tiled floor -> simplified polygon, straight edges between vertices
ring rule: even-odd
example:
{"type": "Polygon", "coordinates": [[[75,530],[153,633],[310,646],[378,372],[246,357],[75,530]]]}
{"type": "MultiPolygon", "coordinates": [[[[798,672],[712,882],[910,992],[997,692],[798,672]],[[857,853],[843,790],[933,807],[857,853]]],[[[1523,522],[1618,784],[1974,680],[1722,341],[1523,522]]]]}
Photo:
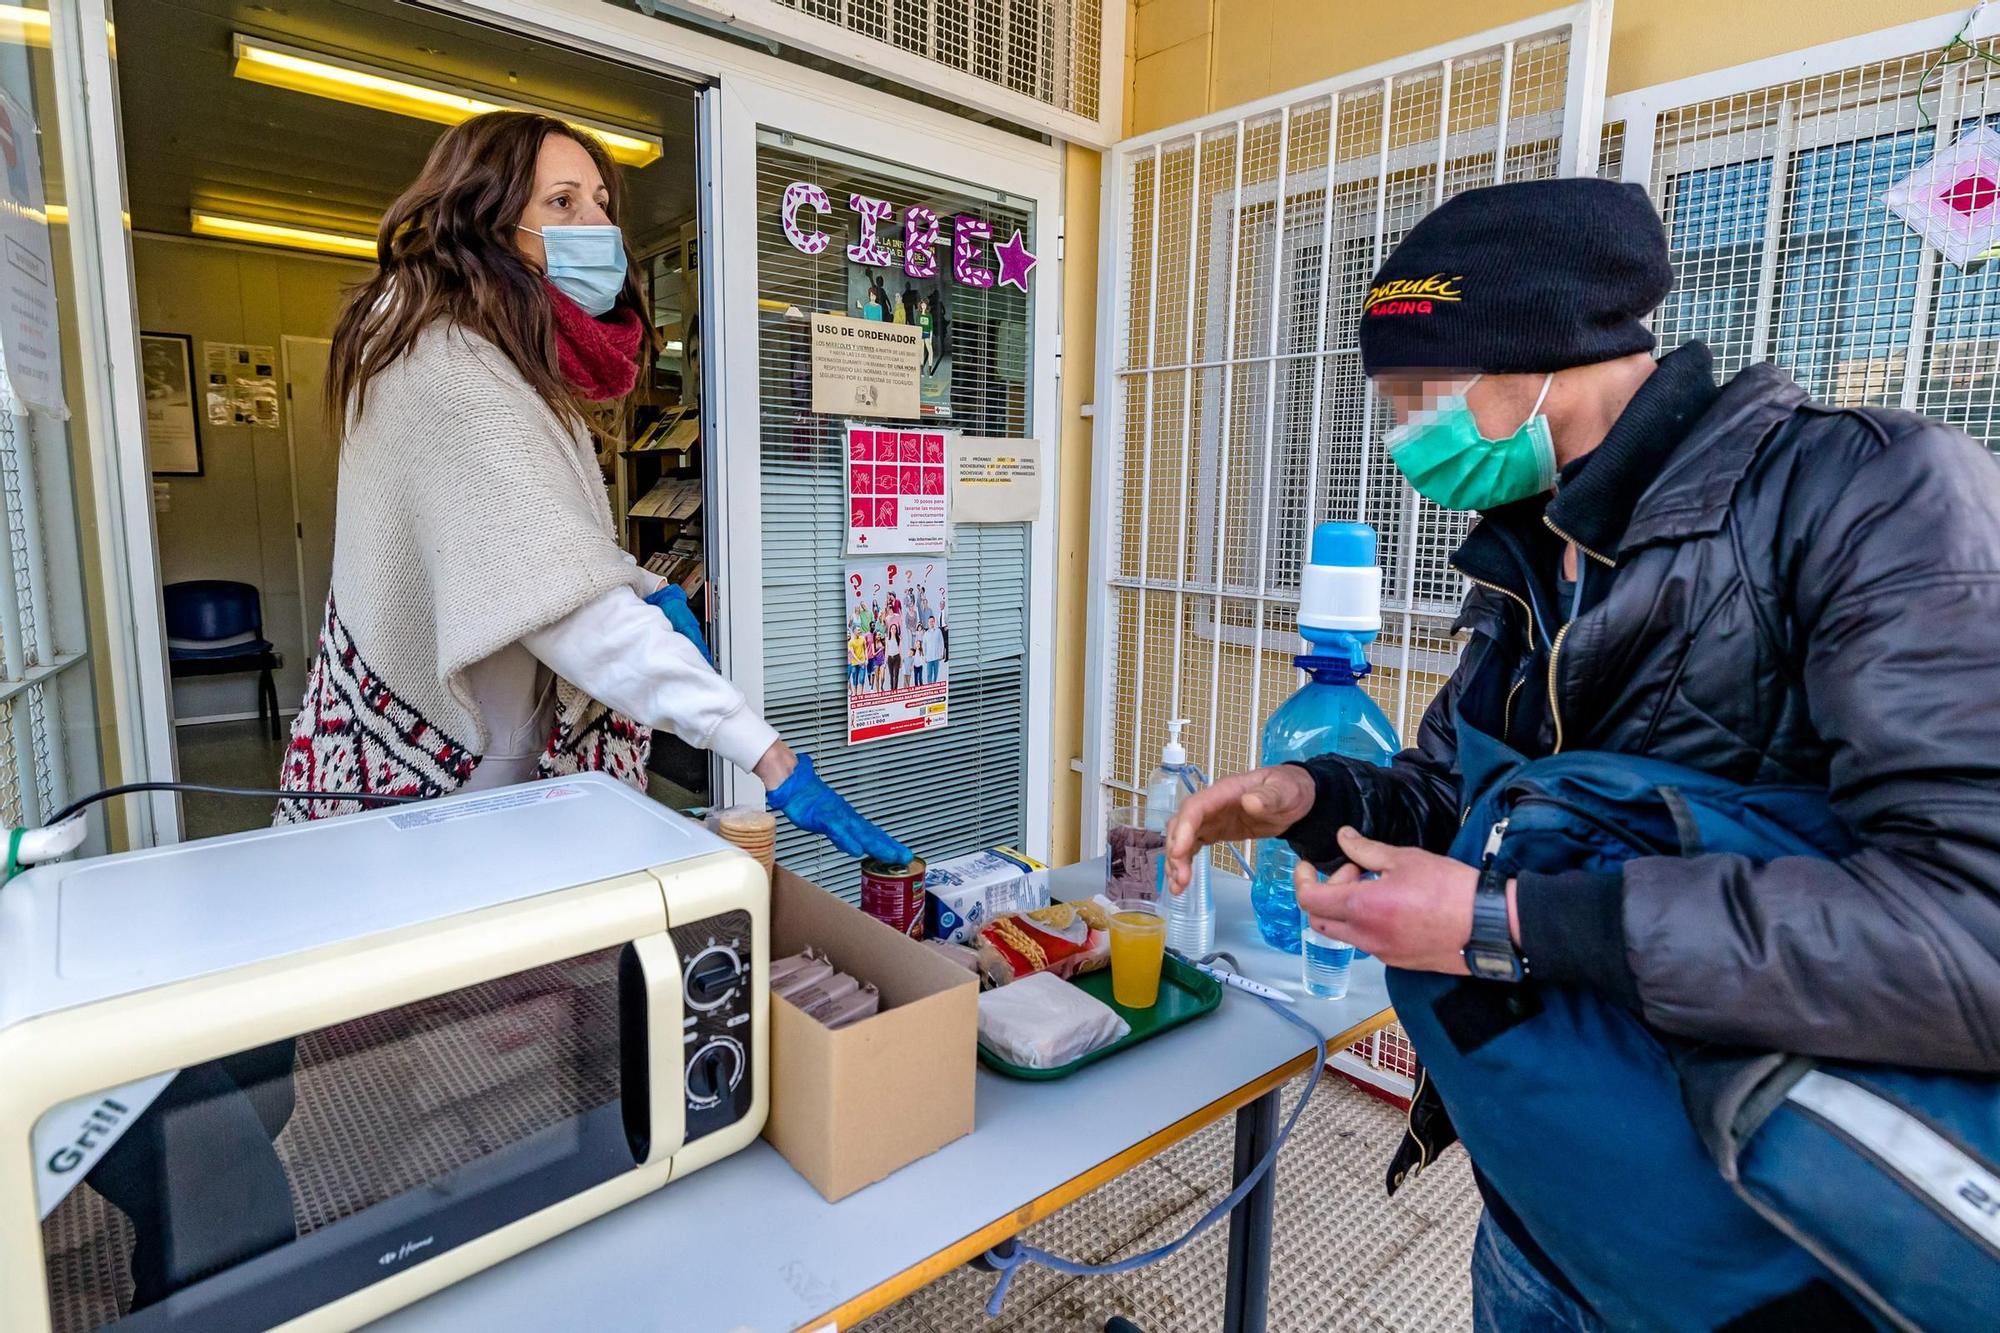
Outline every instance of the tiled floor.
{"type": "MultiPolygon", "coordinates": [[[[175,730],[183,781],[267,789],[277,785],[285,742],[271,738],[267,726],[252,720],[184,726],[175,730]]],[[[183,797],[185,836],[191,840],[269,826],[274,803],[266,799],[190,794],[183,797]]]]}
{"type": "MultiPolygon", "coordinates": [[[[1429,1333],[1470,1328],[1470,1295],[1465,1271],[1481,1206],[1462,1152],[1454,1152],[1391,1199],[1382,1194],[1382,1172],[1402,1129],[1399,1113],[1332,1077],[1324,1079],[1280,1160],[1269,1326],[1275,1333],[1429,1333]]],[[[995,1276],[967,1269],[943,1278],[860,1327],[867,1333],[1095,1333],[1111,1315],[1125,1315],[1150,1333],[1203,1333],[1221,1326],[1227,1222],[1219,1222],[1180,1252],[1146,1269],[1114,1276],[1068,1277],[1035,1266],[1018,1272],[999,1318],[985,1315],[995,1276]]],[[[1228,1191],[1233,1139],[1228,1121],[1212,1127],[1081,1200],[1026,1233],[1030,1243],[1068,1258],[1092,1263],[1137,1254],[1174,1240],[1228,1191]]]]}

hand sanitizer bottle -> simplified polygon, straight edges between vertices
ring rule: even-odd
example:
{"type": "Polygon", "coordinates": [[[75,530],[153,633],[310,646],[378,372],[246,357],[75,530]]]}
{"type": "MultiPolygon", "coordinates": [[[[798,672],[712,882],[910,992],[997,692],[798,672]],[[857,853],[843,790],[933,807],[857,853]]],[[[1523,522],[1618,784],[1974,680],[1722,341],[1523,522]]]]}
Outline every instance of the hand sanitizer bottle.
{"type": "MultiPolygon", "coordinates": [[[[1166,921],[1166,945],[1189,959],[1199,959],[1214,948],[1213,904],[1208,874],[1209,854],[1205,849],[1195,855],[1191,882],[1180,895],[1172,895],[1163,883],[1159,890],[1166,921]]],[[[1162,751],[1160,764],[1149,777],[1144,798],[1145,823],[1149,829],[1163,831],[1178,809],[1183,795],[1197,787],[1180,735],[1188,720],[1176,719],[1168,721],[1169,740],[1162,751]]]]}

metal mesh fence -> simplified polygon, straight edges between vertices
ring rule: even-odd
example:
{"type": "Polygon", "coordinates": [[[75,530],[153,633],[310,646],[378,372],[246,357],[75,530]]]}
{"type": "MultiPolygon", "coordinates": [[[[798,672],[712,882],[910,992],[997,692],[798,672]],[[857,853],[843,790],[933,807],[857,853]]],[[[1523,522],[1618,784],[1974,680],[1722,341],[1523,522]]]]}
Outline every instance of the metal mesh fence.
{"type": "Polygon", "coordinates": [[[1923,81],[1932,53],[1913,53],[1666,111],[1657,119],[1651,180],[1673,247],[1678,282],[1655,322],[1664,346],[1699,337],[1710,344],[1725,375],[1764,359],[1780,365],[1816,397],[1833,404],[1899,406],[1949,421],[1993,446],[2000,446],[2000,268],[1986,262],[1960,268],[1945,261],[1879,201],[1885,189],[1972,128],[2000,121],[2000,71],[1982,59],[1950,64],[1923,81]]]}
{"type": "Polygon", "coordinates": [[[1370,275],[1412,225],[1447,196],[1485,183],[1556,175],[1568,88],[1570,35],[1566,27],[1206,127],[1126,155],[1115,181],[1124,249],[1113,331],[1117,422],[1105,512],[1111,521],[1101,799],[1113,805],[1137,789],[1160,751],[1168,718],[1187,717],[1190,756],[1212,774],[1254,766],[1264,717],[1295,687],[1296,613],[1301,564],[1313,522],[1361,518],[1379,529],[1386,617],[1369,686],[1406,737],[1453,666],[1459,646],[1449,630],[1465,586],[1446,561],[1466,522],[1414,496],[1380,447],[1389,423],[1361,374],[1356,330],[1370,275]]]}

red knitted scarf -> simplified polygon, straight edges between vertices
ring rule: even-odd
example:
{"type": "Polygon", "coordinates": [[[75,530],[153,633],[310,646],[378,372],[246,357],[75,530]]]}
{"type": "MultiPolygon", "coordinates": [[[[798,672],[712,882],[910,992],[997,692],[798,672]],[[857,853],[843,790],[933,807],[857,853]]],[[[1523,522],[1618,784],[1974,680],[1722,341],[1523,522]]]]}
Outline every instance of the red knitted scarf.
{"type": "Polygon", "coordinates": [[[593,317],[560,290],[547,283],[554,312],[560,374],[585,402],[609,402],[623,397],[634,389],[639,369],[637,357],[643,327],[639,313],[629,308],[616,308],[601,318],[593,317]]]}

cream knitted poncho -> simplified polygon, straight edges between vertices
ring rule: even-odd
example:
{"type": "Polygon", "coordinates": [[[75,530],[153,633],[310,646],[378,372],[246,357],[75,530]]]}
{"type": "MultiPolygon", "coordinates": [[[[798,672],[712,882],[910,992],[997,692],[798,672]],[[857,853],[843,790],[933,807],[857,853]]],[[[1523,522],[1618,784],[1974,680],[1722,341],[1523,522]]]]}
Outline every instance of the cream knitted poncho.
{"type": "MultiPolygon", "coordinates": [[[[490,743],[484,720],[465,680],[465,669],[622,585],[646,596],[655,584],[622,551],[586,431],[564,424],[496,347],[475,335],[439,323],[367,386],[364,412],[349,414],[341,448],[334,562],[325,626],[281,777],[284,789],[359,790],[434,796],[462,785],[490,743]]],[[[541,766],[545,774],[600,768],[641,784],[650,731],[601,707],[561,681],[556,732],[541,766]]],[[[278,812],[281,822],[346,813],[355,802],[286,802],[278,812]]]]}

